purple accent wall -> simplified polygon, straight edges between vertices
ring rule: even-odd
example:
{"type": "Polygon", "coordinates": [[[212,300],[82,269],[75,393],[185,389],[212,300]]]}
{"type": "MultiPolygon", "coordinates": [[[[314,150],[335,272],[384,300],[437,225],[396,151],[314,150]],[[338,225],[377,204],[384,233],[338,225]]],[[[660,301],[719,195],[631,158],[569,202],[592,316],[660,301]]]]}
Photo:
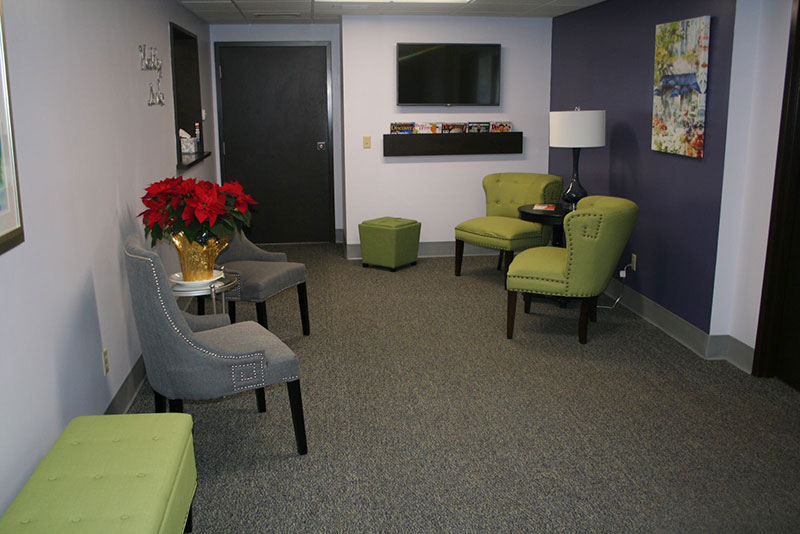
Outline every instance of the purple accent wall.
{"type": "MultiPolygon", "coordinates": [[[[555,18],[553,22],[552,45],[551,110],[606,109],[606,147],[581,150],[579,179],[590,194],[621,196],[635,201],[640,207],[639,219],[620,265],[628,264],[631,251],[638,255],[638,271],[627,276],[627,285],[708,333],[710,322],[722,186],[735,7],[735,0],[609,0],[603,3],[555,18]],[[711,16],[708,91],[704,158],[697,159],[651,151],[652,86],[655,30],[657,24],[705,15],[711,16]]],[[[568,179],[572,171],[571,149],[550,149],[550,172],[568,179]]]]}

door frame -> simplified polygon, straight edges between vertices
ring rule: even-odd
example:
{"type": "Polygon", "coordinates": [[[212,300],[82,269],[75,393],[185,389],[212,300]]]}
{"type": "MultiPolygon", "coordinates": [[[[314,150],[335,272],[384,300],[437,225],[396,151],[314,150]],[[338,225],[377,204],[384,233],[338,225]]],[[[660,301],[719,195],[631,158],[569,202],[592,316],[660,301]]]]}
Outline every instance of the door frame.
{"type": "Polygon", "coordinates": [[[332,78],[331,41],[218,41],[214,43],[216,92],[219,148],[220,158],[220,183],[225,177],[225,159],[223,127],[224,122],[222,99],[220,52],[220,48],[227,47],[249,47],[253,48],[262,47],[307,47],[312,46],[325,48],[326,66],[326,107],[328,128],[327,133],[328,184],[330,209],[329,222],[329,242],[335,243],[335,224],[336,216],[333,150],[334,152],[333,139],[332,78]]]}
{"type": "Polygon", "coordinates": [[[768,377],[775,376],[781,370],[781,358],[779,352],[786,334],[785,318],[781,315],[787,302],[785,289],[797,275],[792,269],[786,269],[790,266],[792,240],[800,239],[800,235],[794,235],[789,229],[797,227],[798,222],[795,215],[796,203],[800,190],[797,178],[800,174],[800,154],[796,151],[800,146],[800,60],[800,42],[798,34],[798,10],[800,1],[794,0],[792,9],[791,24],[775,177],[760,309],[752,372],[753,376],[768,377]]]}

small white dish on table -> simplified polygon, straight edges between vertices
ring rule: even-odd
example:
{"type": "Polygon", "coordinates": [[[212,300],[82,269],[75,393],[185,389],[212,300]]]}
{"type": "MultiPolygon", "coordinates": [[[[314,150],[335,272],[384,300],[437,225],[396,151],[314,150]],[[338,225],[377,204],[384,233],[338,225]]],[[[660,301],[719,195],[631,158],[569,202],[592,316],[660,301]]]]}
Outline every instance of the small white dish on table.
{"type": "MultiPolygon", "coordinates": [[[[222,312],[227,313],[226,304],[225,293],[236,286],[237,280],[235,276],[225,277],[225,273],[220,270],[214,270],[212,278],[200,281],[183,281],[181,272],[170,274],[169,278],[171,285],[171,291],[175,297],[199,297],[210,295],[212,304],[212,313],[217,313],[216,306],[216,296],[219,295],[222,301],[222,312]]],[[[198,301],[198,311],[202,314],[205,307],[198,301]]]]}
{"type": "Polygon", "coordinates": [[[211,278],[203,280],[193,281],[184,281],[182,273],[178,272],[169,275],[169,280],[175,284],[181,286],[181,288],[196,288],[209,287],[211,283],[223,277],[224,276],[224,272],[220,270],[213,270],[213,274],[211,278]]]}

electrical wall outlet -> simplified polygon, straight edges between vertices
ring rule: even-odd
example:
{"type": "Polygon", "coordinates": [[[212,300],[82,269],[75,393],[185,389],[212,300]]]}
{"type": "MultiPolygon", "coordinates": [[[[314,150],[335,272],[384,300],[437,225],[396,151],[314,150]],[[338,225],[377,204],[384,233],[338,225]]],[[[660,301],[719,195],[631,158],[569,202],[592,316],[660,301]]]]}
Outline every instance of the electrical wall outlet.
{"type": "Polygon", "coordinates": [[[632,253],[631,256],[631,268],[633,271],[637,271],[637,255],[632,253]]]}
{"type": "Polygon", "coordinates": [[[108,354],[108,349],[104,348],[102,351],[102,355],[104,372],[104,376],[108,374],[110,369],[108,354]]]}
{"type": "Polygon", "coordinates": [[[362,143],[363,148],[366,149],[370,149],[371,147],[371,136],[363,136],[362,143]]]}

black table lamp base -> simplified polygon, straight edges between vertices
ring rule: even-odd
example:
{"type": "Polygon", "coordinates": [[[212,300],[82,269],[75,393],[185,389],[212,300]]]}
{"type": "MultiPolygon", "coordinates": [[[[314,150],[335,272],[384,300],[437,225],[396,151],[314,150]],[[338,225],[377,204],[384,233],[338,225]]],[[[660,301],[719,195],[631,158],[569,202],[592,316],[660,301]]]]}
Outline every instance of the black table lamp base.
{"type": "Polygon", "coordinates": [[[581,184],[578,175],[578,165],[580,152],[580,148],[573,148],[573,172],[571,180],[562,195],[564,201],[572,205],[573,209],[579,200],[587,196],[587,192],[581,184]]]}

